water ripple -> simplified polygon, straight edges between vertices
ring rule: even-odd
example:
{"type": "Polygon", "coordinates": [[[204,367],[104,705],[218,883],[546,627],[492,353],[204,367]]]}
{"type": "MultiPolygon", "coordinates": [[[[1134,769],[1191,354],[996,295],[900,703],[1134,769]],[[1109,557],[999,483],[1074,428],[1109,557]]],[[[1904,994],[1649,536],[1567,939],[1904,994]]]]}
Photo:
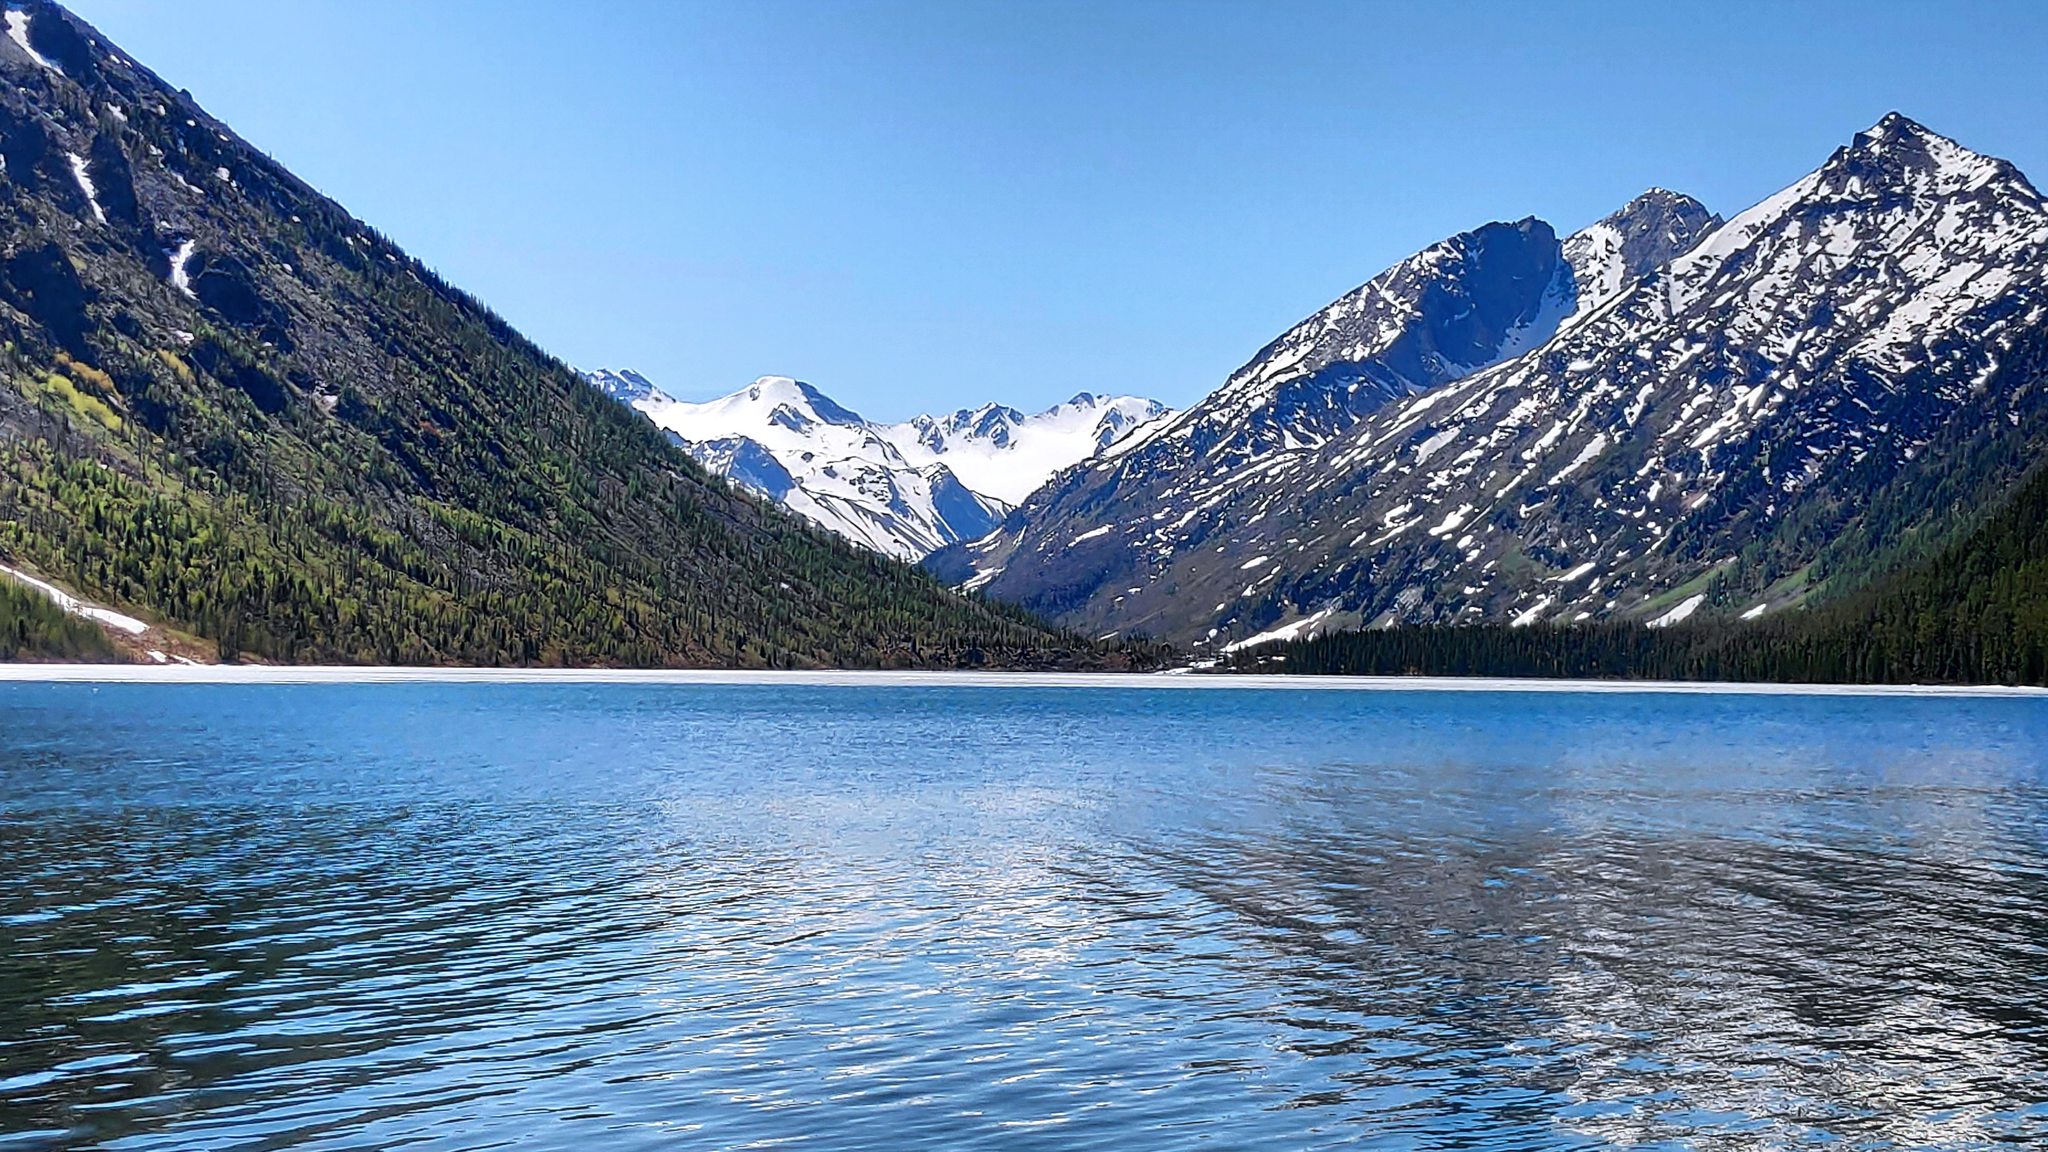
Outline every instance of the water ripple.
{"type": "Polygon", "coordinates": [[[6,686],[0,707],[0,1147],[221,1148],[872,1148],[1969,1149],[2048,1143],[2048,716],[2039,702],[1231,693],[457,686],[211,688],[6,686]]]}

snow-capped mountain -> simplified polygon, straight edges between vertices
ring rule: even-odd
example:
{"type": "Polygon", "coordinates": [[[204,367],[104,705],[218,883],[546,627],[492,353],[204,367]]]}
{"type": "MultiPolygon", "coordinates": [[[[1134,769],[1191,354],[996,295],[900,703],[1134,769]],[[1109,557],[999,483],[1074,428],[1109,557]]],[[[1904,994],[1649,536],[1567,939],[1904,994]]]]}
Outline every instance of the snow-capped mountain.
{"type": "Polygon", "coordinates": [[[640,401],[655,399],[667,400],[671,399],[642,375],[632,370],[601,370],[584,373],[585,379],[600,391],[613,399],[630,406],[640,401]]]}
{"type": "Polygon", "coordinates": [[[940,417],[920,415],[904,423],[878,426],[883,435],[912,463],[946,463],[968,487],[1014,507],[1062,469],[1115,448],[1128,448],[1172,413],[1157,401],[1131,396],[1100,396],[1085,392],[1038,414],[1028,416],[1014,408],[993,404],[940,417]]]}
{"type": "Polygon", "coordinates": [[[1058,471],[1102,451],[1167,414],[1155,401],[1083,394],[1034,416],[997,405],[894,424],[871,423],[803,381],[769,375],[725,397],[702,403],[678,402],[635,371],[598,370],[585,375],[594,387],[646,415],[709,469],[775,500],[820,525],[879,552],[914,560],[950,543],[977,538],[992,529],[1013,505],[1058,471]]]}
{"type": "Polygon", "coordinates": [[[997,534],[931,558],[935,571],[1098,632],[1133,630],[1214,645],[1353,624],[1496,619],[1521,624],[1618,616],[1665,624],[1702,611],[1754,616],[1797,601],[1837,573],[1952,528],[1973,499],[2011,479],[2048,426],[2041,410],[2048,210],[2018,171],[1893,114],[1837,152],[1817,171],[1723,225],[1689,199],[1658,191],[1560,243],[1539,220],[1487,226],[1413,256],[1283,336],[1209,398],[1126,455],[1066,474],[1011,515],[997,534]]]}
{"type": "Polygon", "coordinates": [[[1125,467],[1132,474],[1234,466],[1266,455],[1322,443],[1389,402],[1434,388],[1539,345],[1639,274],[1684,249],[1719,221],[1693,199],[1655,189],[1617,213],[1560,244],[1549,224],[1533,218],[1493,224],[1444,240],[1392,267],[1297,325],[1270,344],[1125,467]]]}

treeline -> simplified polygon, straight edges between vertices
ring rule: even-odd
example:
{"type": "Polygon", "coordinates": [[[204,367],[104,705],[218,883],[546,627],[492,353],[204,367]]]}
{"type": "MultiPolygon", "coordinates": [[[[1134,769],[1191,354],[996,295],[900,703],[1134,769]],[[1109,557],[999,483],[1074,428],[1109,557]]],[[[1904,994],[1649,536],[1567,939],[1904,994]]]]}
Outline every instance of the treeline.
{"type": "Polygon", "coordinates": [[[116,654],[100,627],[67,613],[44,596],[5,577],[0,577],[0,660],[72,660],[95,661],[116,659],[116,654]]]}
{"type": "Polygon", "coordinates": [[[392,528],[364,509],[306,493],[295,503],[245,500],[230,491],[204,492],[160,476],[138,478],[29,440],[0,446],[0,553],[33,556],[38,567],[62,583],[117,604],[139,606],[217,644],[220,659],[331,663],[793,667],[1124,667],[1161,661],[1134,645],[1116,651],[1046,627],[1015,609],[946,592],[901,564],[863,556],[797,525],[771,524],[774,534],[749,549],[683,552],[636,580],[629,557],[598,562],[582,548],[443,505],[419,506],[404,530],[392,528]]]}
{"type": "Polygon", "coordinates": [[[1266,646],[1236,655],[1231,670],[1323,674],[1546,677],[1861,683],[1962,683],[2048,685],[2048,471],[2036,471],[2000,509],[1965,538],[1928,560],[1840,599],[1747,622],[1707,621],[1654,630],[1632,622],[1514,628],[1501,625],[1412,627],[1355,631],[1266,646]]]}

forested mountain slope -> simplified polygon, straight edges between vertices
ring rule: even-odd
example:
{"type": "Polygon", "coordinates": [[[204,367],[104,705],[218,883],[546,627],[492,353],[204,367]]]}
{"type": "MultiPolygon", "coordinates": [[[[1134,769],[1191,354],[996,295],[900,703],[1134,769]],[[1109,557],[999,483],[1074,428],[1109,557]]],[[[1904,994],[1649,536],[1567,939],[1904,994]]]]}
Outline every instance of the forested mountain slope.
{"type": "Polygon", "coordinates": [[[45,596],[18,583],[0,577],[0,660],[46,659],[77,660],[113,659],[117,653],[103,631],[91,622],[71,614],[45,596]]]}
{"type": "Polygon", "coordinates": [[[1861,683],[2048,684],[2048,468],[2022,483],[2010,500],[1951,546],[1867,587],[1806,611],[1793,611],[1751,623],[1711,621],[1651,630],[1631,623],[1515,628],[1501,625],[1412,627],[1341,632],[1311,639],[1257,646],[1232,656],[1233,669],[1319,674],[1547,676],[1861,683]]]}
{"type": "Polygon", "coordinates": [[[61,8],[34,1],[11,5],[0,43],[0,557],[164,626],[216,642],[222,655],[298,661],[833,665],[1094,662],[1098,654],[1009,611],[945,590],[910,568],[855,549],[708,475],[646,421],[600,394],[478,304],[273,162],[61,8]]]}

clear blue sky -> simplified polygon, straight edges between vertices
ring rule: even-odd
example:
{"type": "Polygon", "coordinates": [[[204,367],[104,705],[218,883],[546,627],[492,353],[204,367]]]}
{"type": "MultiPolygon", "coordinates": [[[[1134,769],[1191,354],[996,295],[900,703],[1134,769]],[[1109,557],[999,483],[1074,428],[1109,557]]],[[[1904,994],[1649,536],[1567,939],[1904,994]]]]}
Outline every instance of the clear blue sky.
{"type": "Polygon", "coordinates": [[[1729,215],[1818,165],[1831,149],[1893,108],[2048,179],[2048,3],[1573,4],[1161,3],[959,0],[944,3],[403,0],[75,0],[74,9],[216,115],[577,366],[636,366],[682,397],[705,398],[768,372],[801,376],[874,418],[997,400],[1036,408],[1086,388],[1192,402],[1286,326],[1418,247],[1486,221],[1538,214],[1566,231],[1596,219],[1648,185],[1674,187],[1729,215]]]}

